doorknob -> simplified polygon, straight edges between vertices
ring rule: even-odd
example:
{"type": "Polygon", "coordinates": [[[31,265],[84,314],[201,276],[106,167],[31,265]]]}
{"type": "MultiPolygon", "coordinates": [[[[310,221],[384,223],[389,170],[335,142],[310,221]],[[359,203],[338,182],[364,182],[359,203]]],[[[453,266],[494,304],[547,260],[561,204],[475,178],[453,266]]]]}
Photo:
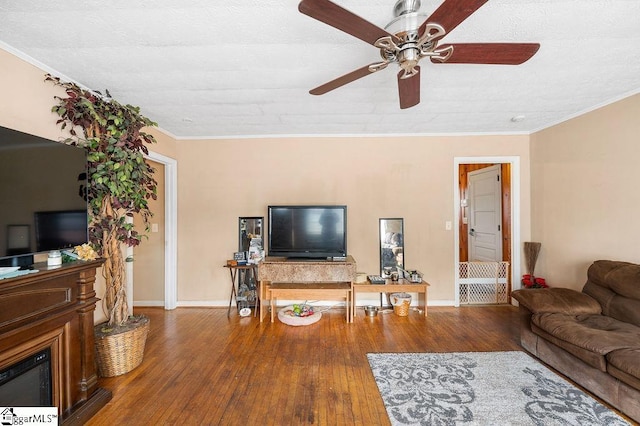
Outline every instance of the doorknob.
{"type": "Polygon", "coordinates": [[[469,233],[471,236],[475,236],[475,231],[472,227],[469,232],[469,233]]]}

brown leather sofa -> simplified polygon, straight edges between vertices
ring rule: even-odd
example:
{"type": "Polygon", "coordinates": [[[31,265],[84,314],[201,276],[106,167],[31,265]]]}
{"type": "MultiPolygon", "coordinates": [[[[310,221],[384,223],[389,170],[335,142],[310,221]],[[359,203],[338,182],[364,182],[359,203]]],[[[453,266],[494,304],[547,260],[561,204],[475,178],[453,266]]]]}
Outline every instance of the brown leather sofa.
{"type": "Polygon", "coordinates": [[[523,289],[512,292],[512,296],[519,302],[521,317],[521,345],[529,352],[636,421],[640,422],[640,265],[620,261],[598,260],[589,267],[586,282],[581,292],[565,288],[523,289]]]}

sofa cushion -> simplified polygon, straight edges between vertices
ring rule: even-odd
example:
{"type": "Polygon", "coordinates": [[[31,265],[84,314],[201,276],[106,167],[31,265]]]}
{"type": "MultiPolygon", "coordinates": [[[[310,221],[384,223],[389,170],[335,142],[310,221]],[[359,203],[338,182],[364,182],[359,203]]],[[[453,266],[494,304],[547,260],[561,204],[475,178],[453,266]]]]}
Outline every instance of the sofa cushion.
{"type": "Polygon", "coordinates": [[[557,312],[571,315],[592,314],[601,314],[601,306],[596,300],[589,296],[575,290],[564,288],[548,288],[546,289],[522,289],[512,292],[512,297],[529,310],[534,313],[552,313],[557,312]]]}
{"type": "MultiPolygon", "coordinates": [[[[607,365],[605,356],[580,347],[558,338],[550,334],[533,324],[532,323],[531,328],[532,333],[538,336],[541,341],[549,342],[549,344],[572,355],[582,361],[586,364],[601,371],[602,373],[606,373],[607,365]]],[[[540,342],[536,342],[536,352],[539,351],[540,342]]]]}
{"type": "Polygon", "coordinates": [[[607,288],[620,295],[631,299],[640,300],[640,265],[627,262],[606,260],[596,260],[589,268],[587,272],[588,280],[599,286],[607,288]]]}
{"type": "Polygon", "coordinates": [[[630,349],[623,349],[610,352],[606,357],[609,364],[607,370],[612,375],[628,385],[640,390],[640,345],[638,348],[630,349]]]}
{"type": "Polygon", "coordinates": [[[602,307],[602,313],[622,321],[635,324],[640,326],[640,265],[632,264],[627,262],[603,260],[597,260],[589,267],[587,275],[588,279],[582,291],[597,300],[602,307]]]}
{"type": "Polygon", "coordinates": [[[534,333],[538,328],[554,337],[554,342],[596,368],[606,372],[605,355],[615,350],[638,347],[640,340],[640,329],[634,325],[622,322],[606,316],[589,314],[585,315],[569,315],[561,313],[538,313],[532,315],[532,323],[537,327],[533,328],[534,333]],[[572,346],[583,349],[587,352],[579,350],[572,350],[572,346]]]}

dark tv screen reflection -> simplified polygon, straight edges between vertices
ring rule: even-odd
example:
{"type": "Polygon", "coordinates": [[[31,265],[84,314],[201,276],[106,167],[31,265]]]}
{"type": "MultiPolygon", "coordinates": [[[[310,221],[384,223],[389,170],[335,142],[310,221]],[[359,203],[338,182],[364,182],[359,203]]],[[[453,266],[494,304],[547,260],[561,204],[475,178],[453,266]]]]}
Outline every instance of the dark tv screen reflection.
{"type": "Polygon", "coordinates": [[[82,244],[87,241],[87,210],[77,210],[73,211],[62,211],[40,212],[35,212],[36,248],[38,252],[55,250],[63,248],[67,248],[82,244]]]}
{"type": "Polygon", "coordinates": [[[268,206],[268,213],[269,224],[268,231],[268,251],[270,256],[294,258],[312,258],[345,257],[347,252],[346,244],[347,236],[347,227],[346,206],[268,206]]]}
{"type": "Polygon", "coordinates": [[[5,264],[7,259],[34,254],[38,252],[67,248],[87,242],[88,227],[87,204],[85,195],[87,159],[85,149],[9,129],[0,127],[0,263],[5,264]]]}

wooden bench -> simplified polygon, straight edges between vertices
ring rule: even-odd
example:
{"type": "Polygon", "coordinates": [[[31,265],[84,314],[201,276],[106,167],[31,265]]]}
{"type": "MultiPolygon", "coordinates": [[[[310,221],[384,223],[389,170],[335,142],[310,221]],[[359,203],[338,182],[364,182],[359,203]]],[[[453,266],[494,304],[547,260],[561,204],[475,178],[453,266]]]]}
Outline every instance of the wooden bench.
{"type": "Polygon", "coordinates": [[[346,317],[347,323],[351,322],[351,300],[352,294],[351,283],[347,282],[316,282],[294,283],[282,283],[277,282],[269,283],[268,289],[265,288],[266,292],[270,293],[271,322],[274,322],[277,303],[278,298],[298,300],[345,300],[346,317]]]}

